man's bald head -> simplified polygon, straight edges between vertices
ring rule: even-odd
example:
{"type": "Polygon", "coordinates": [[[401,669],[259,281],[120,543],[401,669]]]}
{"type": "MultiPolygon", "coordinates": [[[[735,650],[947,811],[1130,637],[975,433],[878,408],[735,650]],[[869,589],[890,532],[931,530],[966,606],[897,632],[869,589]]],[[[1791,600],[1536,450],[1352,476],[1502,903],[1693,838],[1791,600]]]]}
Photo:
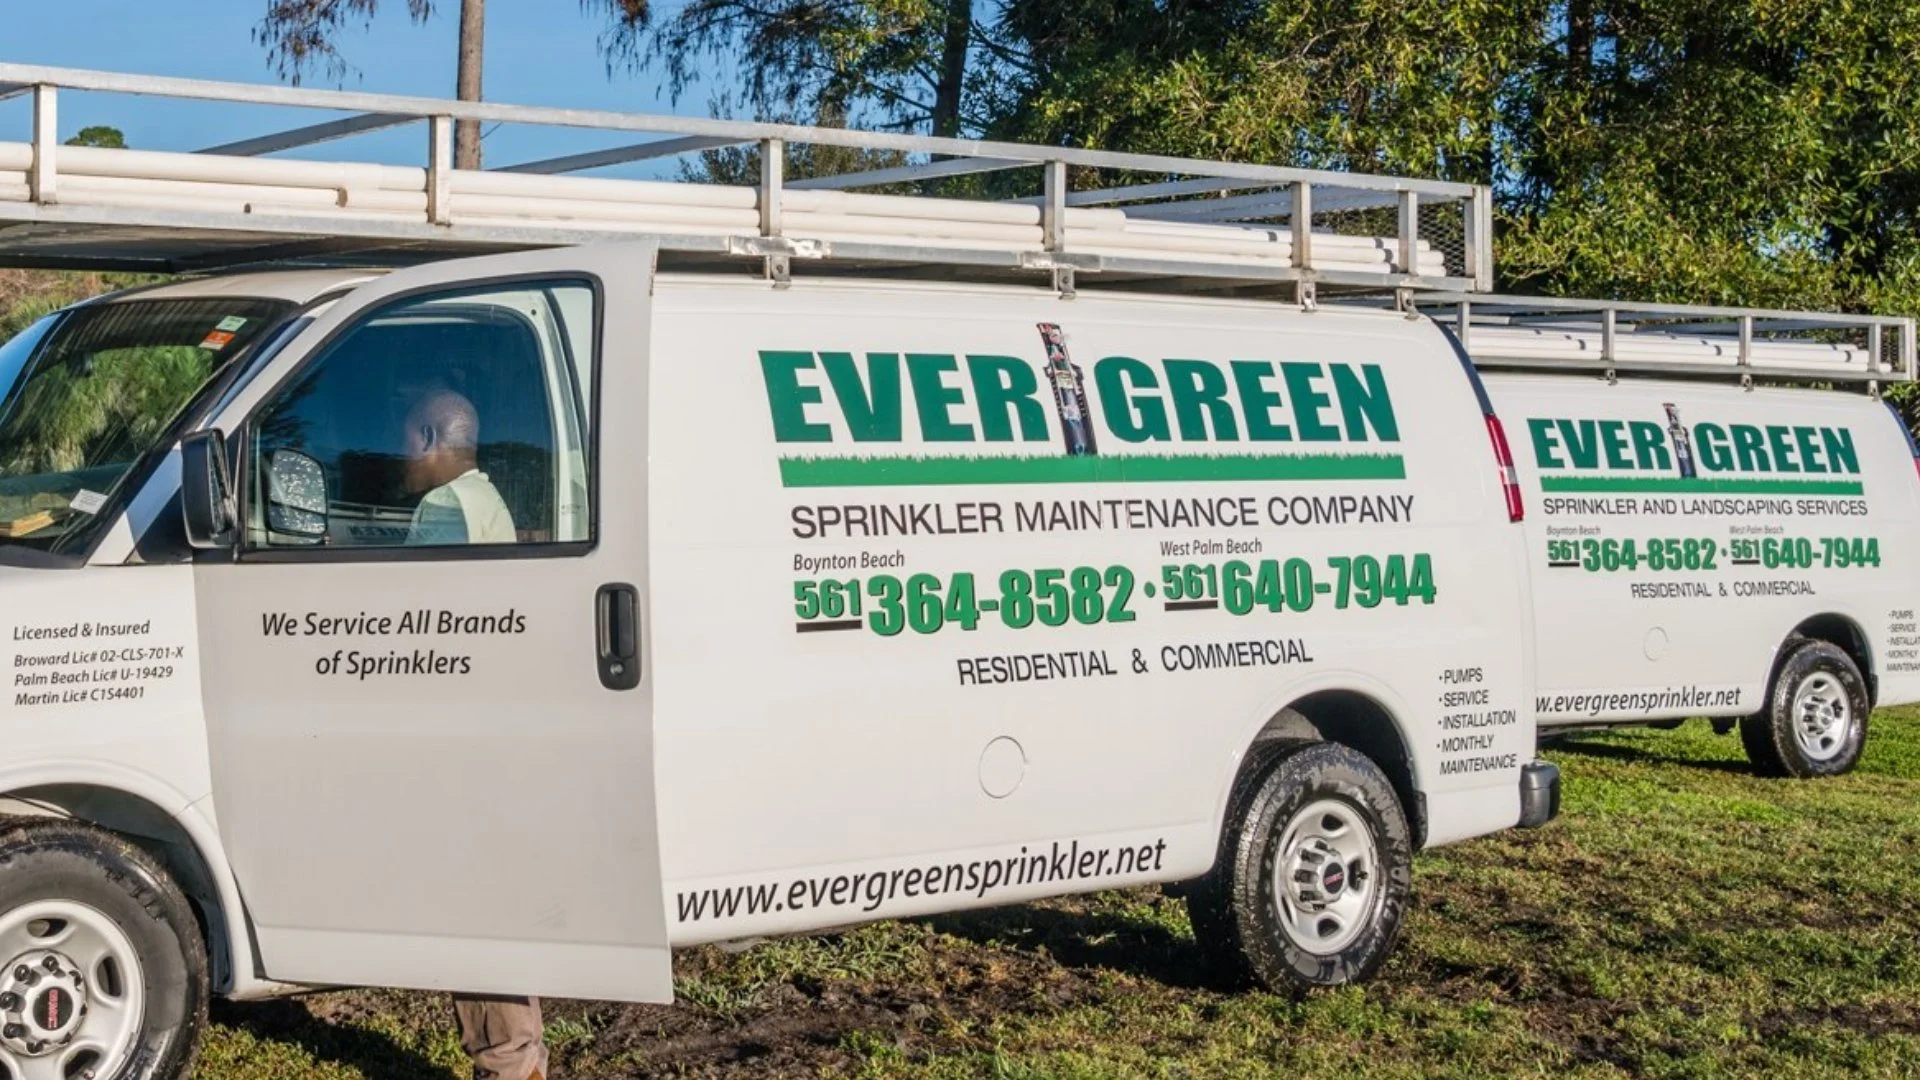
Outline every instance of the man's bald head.
{"type": "Polygon", "coordinates": [[[479,443],[479,425],[477,413],[469,400],[457,392],[444,388],[427,391],[410,409],[405,423],[406,479],[408,491],[423,492],[442,485],[477,467],[477,450],[479,443]]]}

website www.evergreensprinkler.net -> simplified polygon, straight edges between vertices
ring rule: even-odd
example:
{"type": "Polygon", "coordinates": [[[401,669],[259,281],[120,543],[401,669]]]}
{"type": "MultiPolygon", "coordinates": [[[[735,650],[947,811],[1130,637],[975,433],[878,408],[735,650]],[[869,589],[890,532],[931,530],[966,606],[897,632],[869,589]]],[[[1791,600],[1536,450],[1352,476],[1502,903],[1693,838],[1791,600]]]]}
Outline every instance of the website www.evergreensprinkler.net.
{"type": "Polygon", "coordinates": [[[1541,715],[1573,715],[1596,717],[1604,713],[1614,715],[1633,713],[1647,714],[1677,710],[1734,708],[1742,703],[1742,688],[1706,688],[1688,685],[1654,690],[1570,692],[1538,695],[1536,699],[1537,712],[1541,715]]]}
{"type": "Polygon", "coordinates": [[[1079,840],[1057,841],[1038,851],[1023,845],[1016,854],[950,862],[683,891],[675,896],[680,923],[826,908],[849,908],[868,915],[898,899],[961,895],[980,900],[1001,891],[1160,871],[1167,843],[1162,839],[1149,843],[1112,847],[1083,847],[1079,840]]]}

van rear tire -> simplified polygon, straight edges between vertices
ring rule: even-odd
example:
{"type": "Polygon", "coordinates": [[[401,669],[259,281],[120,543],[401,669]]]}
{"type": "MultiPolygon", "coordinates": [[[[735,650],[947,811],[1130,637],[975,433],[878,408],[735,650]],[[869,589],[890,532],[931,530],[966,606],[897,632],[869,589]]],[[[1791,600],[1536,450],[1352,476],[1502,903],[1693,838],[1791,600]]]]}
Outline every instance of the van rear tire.
{"type": "Polygon", "coordinates": [[[0,833],[0,994],[0,1070],[17,1080],[86,1075],[105,1080],[175,1080],[190,1074],[207,1018],[209,983],[205,943],[191,907],[175,883],[151,856],[123,837],[91,826],[60,820],[14,819],[0,833]]]}
{"type": "Polygon", "coordinates": [[[1412,854],[1410,831],[1392,784],[1376,764],[1354,749],[1332,742],[1289,747],[1243,779],[1231,803],[1216,865],[1188,894],[1189,912],[1201,949],[1234,976],[1248,976],[1275,992],[1293,994],[1366,980],[1380,970],[1397,942],[1410,895],[1412,854]]]}
{"type": "Polygon", "coordinates": [[[1775,675],[1762,711],[1740,720],[1742,743],[1759,776],[1807,778],[1842,775],[1855,767],[1865,747],[1870,707],[1864,679],[1850,656],[1835,645],[1822,640],[1804,640],[1795,645],[1775,675]]]}

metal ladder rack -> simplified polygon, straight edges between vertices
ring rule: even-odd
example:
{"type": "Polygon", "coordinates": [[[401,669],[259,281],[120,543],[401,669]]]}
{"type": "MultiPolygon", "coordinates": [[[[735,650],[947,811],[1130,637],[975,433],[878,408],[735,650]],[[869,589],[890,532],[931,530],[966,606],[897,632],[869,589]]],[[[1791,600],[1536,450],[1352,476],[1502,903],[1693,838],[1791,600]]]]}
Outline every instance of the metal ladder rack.
{"type": "Polygon", "coordinates": [[[1914,380],[1916,373],[1916,332],[1913,318],[1695,305],[1659,304],[1436,291],[1413,294],[1403,304],[1452,329],[1475,366],[1494,369],[1584,371],[1606,376],[1626,372],[1709,378],[1734,378],[1749,384],[1755,379],[1867,385],[1914,380]]]}
{"type": "Polygon", "coordinates": [[[1914,322],[1894,317],[1493,296],[1492,199],[1487,186],[1275,166],[826,128],[193,80],[0,63],[0,265],[183,272],[284,265],[391,265],[469,254],[645,237],[658,243],[665,267],[755,269],[781,285],[796,271],[1050,284],[1066,296],[1083,286],[1211,295],[1282,295],[1311,307],[1322,289],[1372,303],[1383,297],[1456,328],[1475,363],[1485,367],[1877,384],[1916,377],[1914,322]],[[314,123],[227,140],[192,152],[68,147],[57,139],[60,101],[71,93],[127,94],[221,105],[226,129],[259,128],[262,106],[321,113],[314,123]],[[577,151],[477,171],[453,167],[452,126],[464,119],[558,131],[581,140],[577,151]],[[583,176],[585,172],[730,148],[758,155],[757,182],[732,184],[583,176]],[[408,126],[424,129],[415,164],[290,160],[275,154],[408,126]],[[808,144],[879,155],[880,166],[838,175],[790,176],[788,148],[808,144]],[[26,98],[24,138],[8,142],[8,98],[26,98]]]}
{"type": "Polygon", "coordinates": [[[1490,191],[1468,184],[1077,149],[660,115],[550,108],[108,73],[0,63],[0,98],[29,96],[31,132],[13,143],[0,123],[0,264],[185,271],[285,262],[411,261],[460,254],[643,236],[658,240],[664,257],[700,264],[753,261],[778,281],[796,269],[925,272],[1052,283],[1066,293],[1088,280],[1174,292],[1277,286],[1311,304],[1316,289],[1487,289],[1493,280],[1490,191]],[[226,141],[192,153],[61,146],[57,136],[60,99],[73,92],[128,94],[231,105],[231,127],[245,129],[245,106],[290,106],[327,113],[318,123],[226,141]],[[476,172],[452,167],[451,133],[460,119],[568,130],[583,140],[580,151],[476,172]],[[752,186],[582,177],[583,171],[724,148],[757,150],[761,173],[752,186]],[[425,127],[417,166],[285,160],[280,152],[410,124],[425,127]],[[787,149],[797,143],[879,153],[901,163],[845,175],[789,177],[787,149]],[[950,198],[860,191],[1003,173],[997,196],[950,198]]]}

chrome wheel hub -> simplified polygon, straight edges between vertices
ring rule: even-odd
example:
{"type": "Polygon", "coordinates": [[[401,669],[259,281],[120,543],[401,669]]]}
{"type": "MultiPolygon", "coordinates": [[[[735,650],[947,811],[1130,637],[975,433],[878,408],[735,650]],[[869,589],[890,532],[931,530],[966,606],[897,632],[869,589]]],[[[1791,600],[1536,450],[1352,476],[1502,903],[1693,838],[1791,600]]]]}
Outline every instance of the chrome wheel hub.
{"type": "Polygon", "coordinates": [[[14,957],[10,968],[0,980],[0,1044],[18,1054],[41,1055],[73,1042],[86,1011],[86,983],[72,959],[57,951],[41,950],[14,957]]]}
{"type": "Polygon", "coordinates": [[[74,901],[39,901],[0,915],[0,956],[6,959],[0,973],[0,1069],[13,1080],[101,1080],[118,1072],[135,1045],[144,1005],[144,986],[137,953],[124,931],[100,911],[74,901]]]}
{"type": "Polygon", "coordinates": [[[1281,835],[1272,884],[1281,927],[1295,946],[1315,955],[1331,955],[1350,945],[1376,915],[1381,890],[1376,839],[1359,810],[1342,799],[1320,799],[1300,809],[1288,821],[1281,835]]]}
{"type": "Polygon", "coordinates": [[[1800,751],[1812,761],[1828,761],[1839,755],[1846,745],[1852,721],[1851,703],[1843,685],[1832,675],[1820,671],[1805,679],[1796,690],[1790,708],[1794,735],[1800,751]]]}

